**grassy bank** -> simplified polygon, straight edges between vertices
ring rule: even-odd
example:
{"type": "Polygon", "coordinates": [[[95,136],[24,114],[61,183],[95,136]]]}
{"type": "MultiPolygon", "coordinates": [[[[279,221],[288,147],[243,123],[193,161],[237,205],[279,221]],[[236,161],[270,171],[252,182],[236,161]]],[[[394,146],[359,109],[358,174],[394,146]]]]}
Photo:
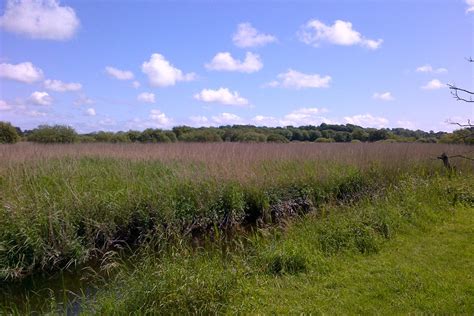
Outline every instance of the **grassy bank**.
{"type": "MultiPolygon", "coordinates": [[[[293,311],[292,301],[302,308],[299,311],[332,311],[322,302],[346,293],[348,302],[345,306],[347,313],[352,307],[349,293],[344,292],[338,279],[352,277],[351,266],[343,262],[361,263],[364,258],[380,258],[394,236],[409,236],[430,230],[460,211],[465,217],[473,207],[473,165],[468,161],[453,161],[456,171],[448,173],[435,158],[440,152],[461,153],[471,148],[461,146],[414,144],[205,144],[205,145],[82,145],[52,146],[25,145],[0,147],[0,281],[6,287],[24,277],[64,269],[86,268],[93,262],[98,270],[112,270],[115,277],[102,283],[96,296],[86,298],[83,309],[106,313],[131,311],[145,312],[267,312],[272,305],[276,313],[293,311]],[[311,306],[312,297],[323,297],[311,306]],[[255,233],[248,228],[260,228],[255,233]]],[[[352,281],[354,291],[366,281],[362,279],[352,281]]],[[[422,304],[419,310],[436,311],[422,304]]],[[[470,311],[469,302],[462,301],[467,307],[459,311],[470,311]]]]}
{"type": "Polygon", "coordinates": [[[321,211],[326,215],[309,214],[278,229],[267,229],[233,244],[196,249],[178,247],[157,256],[155,252],[140,253],[138,262],[131,266],[124,266],[113,281],[100,291],[92,304],[86,307],[87,312],[112,313],[144,312],[177,313],[332,313],[396,313],[400,312],[453,313],[472,313],[474,309],[473,290],[474,268],[472,240],[474,236],[473,210],[474,204],[473,179],[438,177],[429,180],[412,177],[407,177],[388,189],[383,196],[366,198],[353,205],[325,205],[321,211]]]}

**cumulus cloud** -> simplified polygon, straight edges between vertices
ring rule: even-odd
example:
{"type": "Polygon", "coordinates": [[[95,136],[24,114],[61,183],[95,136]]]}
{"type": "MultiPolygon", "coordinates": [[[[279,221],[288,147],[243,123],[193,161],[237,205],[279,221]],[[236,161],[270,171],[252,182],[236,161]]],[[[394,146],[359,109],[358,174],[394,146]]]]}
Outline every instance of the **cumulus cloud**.
{"type": "Polygon", "coordinates": [[[444,84],[440,81],[438,79],[434,79],[430,81],[425,85],[421,87],[421,88],[425,90],[435,90],[440,89],[445,87],[445,84],[444,84]]]}
{"type": "Polygon", "coordinates": [[[0,27],[7,31],[28,36],[33,39],[66,40],[72,38],[80,26],[80,22],[76,15],[75,11],[70,7],[64,6],[60,6],[59,1],[55,0],[8,0],[6,6],[4,14],[0,18],[0,27]]]}
{"type": "Polygon", "coordinates": [[[46,89],[58,92],[74,91],[78,91],[82,89],[82,85],[79,83],[65,83],[59,80],[51,80],[49,79],[44,81],[44,86],[46,89]]]}
{"type": "Polygon", "coordinates": [[[233,43],[237,46],[242,48],[263,46],[270,43],[278,41],[275,36],[258,32],[250,23],[241,23],[238,25],[237,32],[233,36],[233,43]]]}
{"type": "Polygon", "coordinates": [[[23,63],[16,64],[0,63],[0,77],[21,82],[30,84],[43,79],[43,74],[42,70],[36,67],[30,62],[21,62],[23,63]]]}
{"type": "Polygon", "coordinates": [[[468,7],[466,10],[466,13],[474,12],[474,0],[466,0],[466,5],[467,3],[468,7]]]}
{"type": "Polygon", "coordinates": [[[242,124],[243,121],[242,118],[234,114],[230,113],[221,113],[221,114],[214,116],[212,116],[212,121],[220,125],[227,125],[238,124],[242,124]]]}
{"type": "Polygon", "coordinates": [[[231,92],[228,88],[220,88],[216,90],[208,89],[204,89],[200,92],[194,95],[194,99],[205,102],[211,102],[220,103],[226,105],[246,106],[249,105],[249,101],[246,99],[240,96],[238,92],[236,91],[231,92]]]}
{"type": "Polygon", "coordinates": [[[387,101],[391,101],[395,99],[392,95],[391,92],[377,92],[372,95],[373,99],[378,100],[387,101]]]}
{"type": "Polygon", "coordinates": [[[336,20],[333,25],[327,25],[318,20],[314,19],[309,21],[304,25],[301,28],[298,34],[300,40],[305,43],[316,47],[320,45],[320,43],[325,42],[336,45],[348,46],[359,45],[374,50],[379,48],[384,40],[380,39],[375,40],[366,38],[359,32],[353,29],[352,23],[350,22],[340,20],[336,20]]]}
{"type": "Polygon", "coordinates": [[[152,109],[150,112],[149,117],[154,123],[160,127],[167,127],[171,125],[172,124],[172,120],[168,117],[164,113],[157,109],[152,109]]]}
{"type": "Polygon", "coordinates": [[[47,92],[42,92],[36,91],[31,94],[30,99],[31,102],[37,105],[41,105],[46,106],[51,105],[53,100],[47,92]]]}
{"type": "Polygon", "coordinates": [[[149,103],[155,103],[155,94],[146,92],[142,92],[144,93],[140,93],[137,97],[137,100],[142,102],[149,103]]]}
{"type": "Polygon", "coordinates": [[[163,87],[176,85],[175,84],[180,81],[190,81],[195,80],[197,74],[193,73],[189,73],[185,74],[179,69],[175,67],[168,61],[167,61],[163,55],[156,53],[151,56],[150,60],[143,63],[142,66],[142,72],[148,76],[150,84],[153,86],[163,87]]]}
{"type": "Polygon", "coordinates": [[[321,114],[328,112],[326,108],[300,108],[290,112],[282,117],[276,117],[270,116],[258,115],[251,119],[252,123],[258,126],[269,126],[273,127],[278,126],[290,126],[315,125],[319,125],[322,123],[332,123],[334,122],[321,114]]]}
{"type": "Polygon", "coordinates": [[[277,76],[278,80],[272,81],[263,86],[270,87],[279,87],[299,89],[304,88],[327,88],[332,79],[330,76],[322,76],[318,74],[307,74],[296,71],[290,68],[286,73],[282,73],[277,76]]]}
{"type": "Polygon", "coordinates": [[[94,108],[89,108],[85,110],[84,114],[87,116],[96,116],[96,112],[94,108]]]}
{"type": "Polygon", "coordinates": [[[416,72],[429,73],[443,73],[447,72],[447,69],[445,68],[433,68],[431,65],[427,64],[422,66],[421,66],[416,69],[416,72]]]}
{"type": "Polygon", "coordinates": [[[132,87],[136,89],[140,87],[141,86],[140,82],[136,81],[133,81],[132,83],[132,87]]]}
{"type": "Polygon", "coordinates": [[[408,129],[415,129],[415,124],[413,122],[405,120],[398,120],[397,123],[397,127],[400,127],[408,129]]]}
{"type": "Polygon", "coordinates": [[[0,111],[8,111],[12,109],[13,107],[5,101],[4,100],[0,100],[0,111]]]}
{"type": "Polygon", "coordinates": [[[35,110],[29,110],[31,111],[26,111],[21,114],[31,117],[46,117],[48,115],[47,113],[35,110]]]}
{"type": "Polygon", "coordinates": [[[122,70],[109,66],[108,65],[105,69],[106,73],[110,75],[112,77],[119,80],[131,80],[134,78],[134,74],[130,71],[122,70]]]}
{"type": "Polygon", "coordinates": [[[192,126],[199,127],[204,126],[208,126],[212,125],[208,118],[205,116],[193,116],[189,117],[190,122],[191,120],[192,126]]]}
{"type": "Polygon", "coordinates": [[[225,71],[234,71],[246,73],[250,73],[258,71],[263,68],[263,64],[259,55],[247,51],[245,59],[243,62],[239,60],[233,58],[229,52],[220,52],[215,55],[211,62],[205,65],[208,70],[225,71]]]}
{"type": "Polygon", "coordinates": [[[80,97],[79,98],[75,100],[73,104],[77,106],[88,105],[94,104],[95,102],[91,99],[89,98],[85,95],[80,95],[80,97]]]}
{"type": "Polygon", "coordinates": [[[344,117],[345,122],[349,124],[357,125],[365,127],[372,127],[381,128],[387,126],[389,122],[388,119],[381,117],[376,117],[370,114],[358,114],[360,115],[348,116],[344,117]]]}
{"type": "Polygon", "coordinates": [[[322,123],[331,123],[331,120],[321,115],[322,114],[327,112],[327,110],[323,108],[322,109],[318,108],[301,108],[291,112],[287,114],[281,119],[279,121],[279,125],[286,126],[291,125],[295,126],[308,125],[318,125],[322,123]]]}

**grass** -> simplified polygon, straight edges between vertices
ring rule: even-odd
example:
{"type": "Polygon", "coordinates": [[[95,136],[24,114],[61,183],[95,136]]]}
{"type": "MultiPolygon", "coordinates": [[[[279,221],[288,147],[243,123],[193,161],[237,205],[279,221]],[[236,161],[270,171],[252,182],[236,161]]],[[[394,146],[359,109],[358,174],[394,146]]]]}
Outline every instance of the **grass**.
{"type": "MultiPolygon", "coordinates": [[[[83,268],[98,263],[98,270],[111,271],[112,278],[98,279],[99,288],[96,294],[83,297],[83,309],[89,313],[199,313],[338,312],[374,312],[389,299],[399,303],[386,311],[444,311],[439,304],[429,304],[430,298],[447,292],[421,266],[429,256],[415,265],[405,258],[408,271],[392,269],[396,257],[410,251],[410,247],[398,248],[397,241],[416,244],[421,237],[426,238],[447,220],[455,220],[453,215],[468,216],[473,207],[473,165],[465,161],[454,161],[458,171],[447,173],[435,158],[440,152],[463,153],[471,149],[465,146],[417,144],[235,144],[113,145],[91,144],[42,146],[27,144],[0,146],[0,285],[21,284],[22,278],[65,269],[83,268]],[[418,288],[420,304],[411,304],[408,300],[418,288]],[[409,286],[421,274],[421,285],[409,286]],[[358,310],[355,305],[359,299],[364,302],[358,310]],[[370,280],[371,290],[363,289],[370,280]],[[390,257],[391,249],[399,250],[390,257]],[[360,274],[352,268],[360,267],[360,274]],[[379,270],[369,270],[379,265],[379,270]]],[[[449,254],[449,259],[466,263],[459,268],[466,274],[470,266],[461,258],[468,257],[461,237],[455,246],[461,251],[449,254]]],[[[444,266],[433,261],[438,274],[446,270],[441,282],[451,285],[449,277],[458,278],[452,266],[444,266]]],[[[26,305],[26,310],[64,309],[65,305],[53,294],[48,307],[26,305]]],[[[460,295],[461,308],[450,305],[452,311],[472,312],[472,301],[460,295]]],[[[0,303],[0,310],[13,311],[23,308],[16,303],[0,303]]],[[[460,291],[473,291],[468,285],[470,279],[458,280],[460,291]]],[[[472,222],[463,221],[464,229],[472,228],[472,222]]],[[[448,295],[445,302],[452,301],[454,296],[448,295]]]]}
{"type": "Polygon", "coordinates": [[[225,249],[208,248],[199,250],[185,248],[162,254],[159,259],[142,253],[139,265],[121,271],[115,280],[100,292],[87,311],[97,313],[140,313],[150,312],[170,314],[191,313],[241,313],[245,314],[332,313],[460,313],[471,314],[474,310],[474,292],[473,202],[455,202],[454,196],[446,193],[454,188],[474,197],[469,189],[473,179],[448,179],[441,177],[427,181],[410,178],[403,180],[399,187],[393,187],[383,196],[364,200],[351,206],[327,206],[331,214],[324,218],[310,214],[290,223],[283,229],[269,229],[247,238],[245,243],[225,249]]]}

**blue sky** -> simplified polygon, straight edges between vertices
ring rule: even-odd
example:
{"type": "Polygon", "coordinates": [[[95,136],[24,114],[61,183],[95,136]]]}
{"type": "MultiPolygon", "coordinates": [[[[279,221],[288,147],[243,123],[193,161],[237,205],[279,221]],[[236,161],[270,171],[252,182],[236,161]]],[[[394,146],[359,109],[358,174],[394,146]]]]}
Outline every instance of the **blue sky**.
{"type": "Polygon", "coordinates": [[[323,122],[379,127],[403,127],[428,130],[452,130],[446,120],[463,121],[474,118],[474,106],[451,98],[446,82],[469,88],[474,87],[472,66],[464,58],[473,55],[474,0],[351,1],[107,1],[7,0],[0,3],[0,118],[23,128],[32,128],[40,124],[69,124],[80,131],[144,129],[148,127],[167,128],[177,125],[205,126],[230,124],[279,125],[318,125],[323,122]]]}

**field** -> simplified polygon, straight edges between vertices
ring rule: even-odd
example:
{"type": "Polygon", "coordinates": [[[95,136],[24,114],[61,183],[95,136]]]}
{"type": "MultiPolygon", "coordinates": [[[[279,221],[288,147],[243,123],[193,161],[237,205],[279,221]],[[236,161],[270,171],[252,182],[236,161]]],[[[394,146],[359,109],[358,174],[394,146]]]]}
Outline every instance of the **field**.
{"type": "Polygon", "coordinates": [[[444,152],[449,155],[470,154],[471,146],[410,143],[334,143],[246,144],[242,143],[100,144],[43,145],[20,143],[0,146],[0,312],[11,313],[33,312],[110,313],[306,313],[474,313],[474,221],[474,163],[468,159],[452,158],[453,170],[446,169],[437,157],[444,152]]]}

